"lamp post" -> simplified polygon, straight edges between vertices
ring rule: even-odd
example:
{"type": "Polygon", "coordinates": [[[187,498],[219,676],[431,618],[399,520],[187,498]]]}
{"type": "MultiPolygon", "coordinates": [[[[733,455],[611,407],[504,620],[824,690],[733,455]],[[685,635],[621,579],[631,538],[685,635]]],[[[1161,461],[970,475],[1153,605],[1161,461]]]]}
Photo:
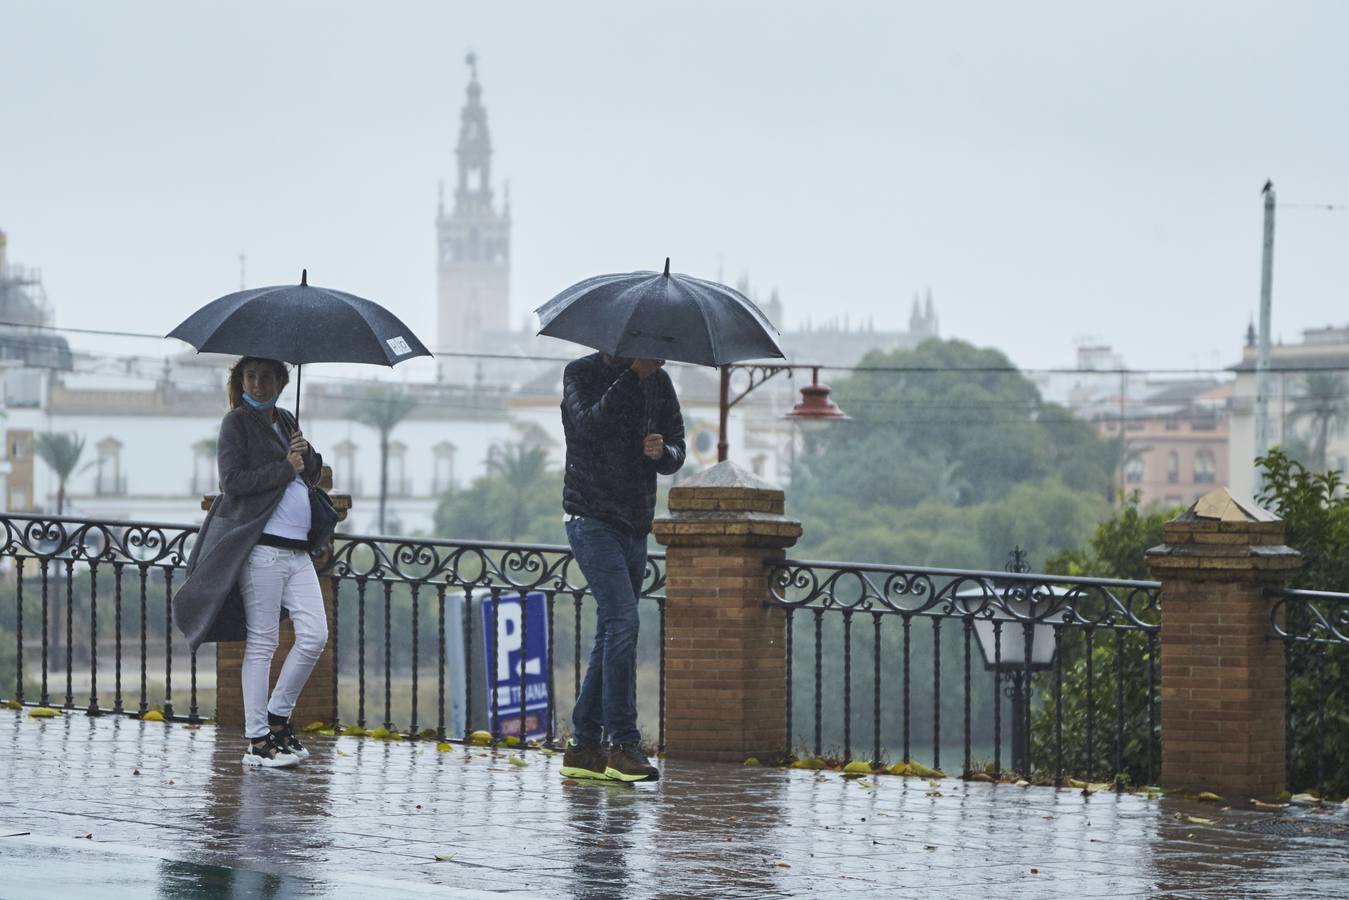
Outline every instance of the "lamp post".
{"type": "MultiPolygon", "coordinates": [[[[1056,651],[1054,627],[1046,622],[1059,607],[1061,592],[1050,585],[1042,585],[1016,580],[993,586],[999,599],[994,604],[984,589],[961,590],[955,597],[960,611],[976,615],[974,629],[987,670],[993,672],[997,681],[1004,674],[1010,675],[1010,683],[1003,691],[1012,703],[1012,770],[1025,775],[1030,775],[1029,709],[1032,691],[1031,674],[1053,668],[1056,651]]],[[[1028,571],[1024,552],[1018,547],[1009,554],[1006,570],[1017,575],[1028,571]]]]}
{"type": "Polygon", "coordinates": [[[804,423],[823,423],[850,419],[829,397],[829,387],[820,383],[818,377],[820,366],[801,364],[764,365],[748,364],[728,364],[720,367],[720,398],[719,403],[718,462],[727,461],[729,448],[727,436],[729,411],[749,394],[771,378],[783,372],[808,369],[812,371],[812,383],[801,388],[802,399],[783,418],[804,423]],[[733,397],[731,393],[731,372],[737,369],[749,372],[749,385],[733,397]]]}

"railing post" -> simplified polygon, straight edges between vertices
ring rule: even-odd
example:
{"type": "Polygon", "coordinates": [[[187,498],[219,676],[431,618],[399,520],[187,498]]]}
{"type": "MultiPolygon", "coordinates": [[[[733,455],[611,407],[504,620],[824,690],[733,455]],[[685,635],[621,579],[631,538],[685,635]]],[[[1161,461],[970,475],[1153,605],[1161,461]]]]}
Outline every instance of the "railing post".
{"type": "MultiPolygon", "coordinates": [[[[332,697],[334,628],[332,580],[321,575],[319,579],[329,626],[329,640],[297,703],[291,718],[297,728],[314,721],[330,722],[333,717],[333,701],[332,697]]],[[[218,643],[216,653],[217,725],[243,728],[243,713],[240,674],[244,645],[243,641],[218,643]]],[[[282,621],[278,646],[273,662],[270,681],[274,684],[284,660],[294,641],[293,629],[288,618],[282,621]]],[[[319,484],[331,496],[340,521],[344,520],[351,505],[349,495],[332,493],[332,468],[324,466],[319,484]]],[[[210,494],[203,497],[202,510],[209,509],[216,495],[210,494]]]]}
{"type": "Polygon", "coordinates": [[[665,658],[665,736],[667,757],[741,762],[748,755],[771,759],[789,751],[784,610],[769,606],[767,560],[780,559],[801,534],[800,522],[783,516],[784,492],[729,462],[719,463],[670,490],[670,515],[655,520],[654,538],[666,547],[665,658]]]}
{"type": "Polygon", "coordinates": [[[1232,801],[1274,797],[1285,789],[1284,729],[1285,671],[1282,643],[1271,639],[1271,612],[1279,592],[1301,567],[1300,554],[1284,545],[1284,522],[1250,502],[1241,503],[1222,488],[1209,493],[1164,527],[1165,543],[1146,552],[1153,576],[1161,581],[1161,778],[1163,786],[1188,791],[1213,791],[1232,801]]]}

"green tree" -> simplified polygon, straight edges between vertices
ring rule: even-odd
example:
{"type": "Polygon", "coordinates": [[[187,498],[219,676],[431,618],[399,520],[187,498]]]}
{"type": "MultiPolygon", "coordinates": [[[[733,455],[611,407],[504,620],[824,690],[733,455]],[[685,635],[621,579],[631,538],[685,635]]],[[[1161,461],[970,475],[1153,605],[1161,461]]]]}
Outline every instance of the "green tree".
{"type": "Polygon", "coordinates": [[[434,517],[436,533],[440,536],[486,540],[539,543],[565,543],[561,512],[562,472],[547,466],[547,452],[542,448],[530,448],[517,444],[508,444],[489,459],[487,472],[475,480],[468,488],[447,493],[438,505],[434,517]]]}
{"type": "Polygon", "coordinates": [[[902,373],[860,371],[836,383],[835,397],[854,420],[808,436],[793,476],[789,501],[806,528],[796,554],[826,558],[982,568],[1002,559],[1014,544],[1031,547],[1040,554],[1081,545],[1097,521],[1106,516],[1119,452],[1090,426],[1056,405],[1044,403],[1035,386],[1014,369],[1003,354],[959,341],[930,340],[911,350],[868,354],[861,366],[909,369],[902,373]]]}
{"type": "Polygon", "coordinates": [[[390,433],[412,412],[416,404],[400,387],[380,385],[369,389],[366,394],[353,404],[349,414],[350,418],[377,431],[380,438],[380,481],[378,515],[378,530],[382,535],[385,531],[386,511],[388,491],[388,454],[390,433]]]}
{"type": "Polygon", "coordinates": [[[1311,433],[1313,454],[1310,464],[1317,470],[1328,470],[1327,448],[1330,437],[1340,434],[1349,422],[1349,381],[1341,371],[1309,372],[1303,379],[1303,394],[1295,399],[1290,417],[1294,423],[1308,421],[1311,433]]]}
{"type": "MultiPolygon", "coordinates": [[[[547,479],[547,451],[540,447],[530,448],[520,444],[506,444],[499,453],[490,455],[487,465],[490,472],[500,477],[502,492],[506,500],[506,515],[508,540],[515,541],[525,530],[547,479]]],[[[549,496],[548,501],[557,499],[549,496]]]]}
{"type": "MultiPolygon", "coordinates": [[[[1147,778],[1149,741],[1153,749],[1152,774],[1158,770],[1159,719],[1148,708],[1149,672],[1159,645],[1140,629],[1064,628],[1059,651],[1063,678],[1061,694],[1064,775],[1099,778],[1121,775],[1137,785],[1147,778]],[[1117,692],[1122,683],[1124,697],[1122,768],[1116,772],[1118,731],[1117,692]],[[1094,738],[1090,758],[1085,739],[1089,723],[1094,738]]],[[[1163,525],[1181,511],[1179,507],[1142,511],[1139,492],[1123,497],[1113,516],[1098,525],[1084,548],[1057,552],[1046,561],[1045,572],[1067,576],[1148,580],[1145,551],[1163,541],[1163,525]]],[[[1055,768],[1056,712],[1052,672],[1037,676],[1038,704],[1033,708],[1031,733],[1032,759],[1040,771],[1052,775],[1055,768]]],[[[1105,611],[1101,597],[1089,595],[1083,600],[1086,615],[1092,619],[1105,611]]],[[[1158,625],[1158,611],[1137,603],[1130,608],[1142,621],[1158,625]]],[[[1117,599],[1129,603],[1128,593],[1116,592],[1117,599]]]]}
{"type": "MultiPolygon", "coordinates": [[[[1302,589],[1349,593],[1349,504],[1339,472],[1314,472],[1276,448],[1256,462],[1263,470],[1263,489],[1257,500],[1285,520],[1285,542],[1302,553],[1303,567],[1294,585],[1302,589]]],[[[1296,790],[1317,785],[1317,731],[1314,714],[1318,707],[1325,730],[1323,767],[1326,793],[1333,796],[1349,795],[1349,645],[1294,643],[1289,649],[1287,673],[1293,718],[1289,783],[1296,790]]],[[[1286,609],[1286,629],[1294,634],[1307,632],[1311,620],[1304,606],[1290,604],[1286,609]]],[[[1340,606],[1337,620],[1334,608],[1325,608],[1332,622],[1339,621],[1342,633],[1346,607],[1340,606]]]]}
{"type": "Polygon", "coordinates": [[[73,432],[65,433],[46,432],[37,435],[35,442],[36,453],[52,471],[58,480],[57,515],[63,515],[67,482],[78,464],[85,445],[85,438],[73,432]]]}

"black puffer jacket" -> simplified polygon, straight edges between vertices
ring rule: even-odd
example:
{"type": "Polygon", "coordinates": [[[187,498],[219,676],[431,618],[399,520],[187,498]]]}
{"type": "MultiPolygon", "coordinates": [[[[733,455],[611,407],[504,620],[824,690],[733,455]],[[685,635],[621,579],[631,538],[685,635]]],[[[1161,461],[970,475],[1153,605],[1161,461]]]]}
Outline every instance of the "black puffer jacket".
{"type": "Polygon", "coordinates": [[[681,410],[668,374],[661,369],[641,381],[627,365],[611,365],[598,353],[571,362],[564,371],[564,394],[561,407],[567,446],[563,504],[566,513],[597,519],[638,537],[650,532],[655,510],[657,474],[672,474],[685,463],[685,433],[681,410]],[[646,457],[642,451],[644,436],[656,432],[664,437],[665,453],[657,462],[646,457]]]}

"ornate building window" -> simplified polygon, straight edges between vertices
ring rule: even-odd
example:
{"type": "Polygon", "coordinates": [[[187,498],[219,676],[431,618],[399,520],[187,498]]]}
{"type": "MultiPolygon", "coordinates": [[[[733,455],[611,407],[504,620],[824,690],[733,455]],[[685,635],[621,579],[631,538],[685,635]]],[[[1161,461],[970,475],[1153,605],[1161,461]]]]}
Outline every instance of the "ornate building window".
{"type": "Polygon", "coordinates": [[[1126,483],[1133,484],[1142,483],[1144,476],[1144,461],[1138,457],[1131,457],[1126,461],[1124,471],[1126,483]]]}
{"type": "Polygon", "coordinates": [[[110,496],[126,494],[126,484],[120,462],[120,455],[123,444],[117,438],[109,436],[98,442],[96,448],[98,456],[95,462],[95,495],[100,496],[110,496]]]}
{"type": "Polygon", "coordinates": [[[343,440],[334,445],[333,449],[334,459],[333,474],[334,490],[357,496],[361,496],[361,485],[356,466],[357,447],[351,440],[343,440]]]}
{"type": "Polygon", "coordinates": [[[438,495],[450,490],[454,485],[454,467],[456,448],[454,444],[448,441],[441,441],[432,447],[433,460],[432,493],[438,495]]]}
{"type": "Polygon", "coordinates": [[[1216,462],[1213,452],[1207,449],[1201,449],[1196,454],[1194,460],[1194,483],[1212,483],[1216,481],[1216,462]]]}
{"type": "Polygon", "coordinates": [[[1167,479],[1168,483],[1177,483],[1180,479],[1180,463],[1178,451],[1173,450],[1168,452],[1167,459],[1167,479]]]}

